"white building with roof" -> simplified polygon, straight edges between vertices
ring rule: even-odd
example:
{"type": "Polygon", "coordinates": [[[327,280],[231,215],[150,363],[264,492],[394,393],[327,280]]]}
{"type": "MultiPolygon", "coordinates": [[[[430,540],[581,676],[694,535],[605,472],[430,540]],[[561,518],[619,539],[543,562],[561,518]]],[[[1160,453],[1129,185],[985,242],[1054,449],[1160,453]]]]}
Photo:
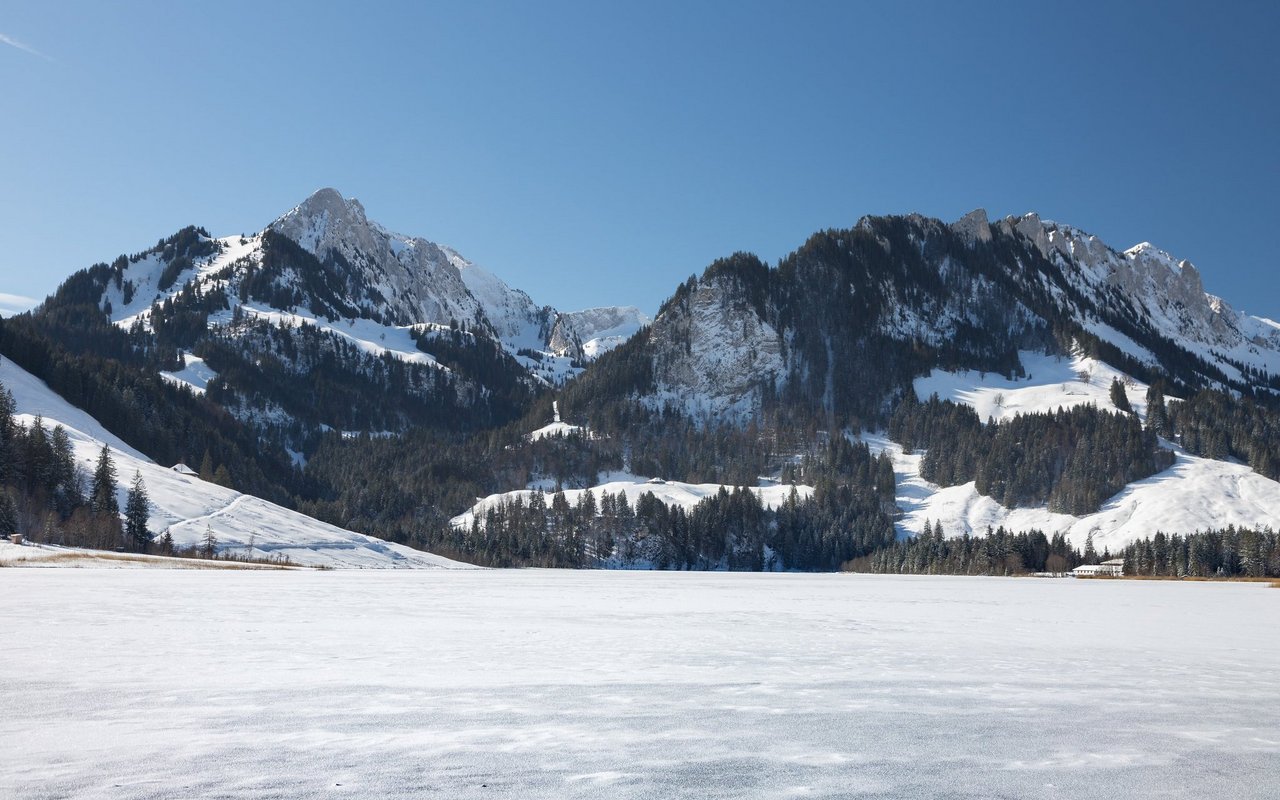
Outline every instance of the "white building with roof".
{"type": "Polygon", "coordinates": [[[1080,565],[1072,570],[1072,575],[1076,577],[1119,577],[1124,575],[1124,558],[1114,558],[1095,565],[1080,565]]]}

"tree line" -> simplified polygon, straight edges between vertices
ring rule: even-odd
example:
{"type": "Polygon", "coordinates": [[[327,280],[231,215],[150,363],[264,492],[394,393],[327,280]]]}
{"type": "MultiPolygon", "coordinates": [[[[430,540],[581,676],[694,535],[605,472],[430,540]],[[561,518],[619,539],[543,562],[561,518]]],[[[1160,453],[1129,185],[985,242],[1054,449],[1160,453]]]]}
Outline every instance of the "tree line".
{"type": "Polygon", "coordinates": [[[61,424],[48,429],[38,415],[28,425],[16,419],[13,395],[0,384],[0,536],[18,532],[33,541],[101,549],[129,548],[143,553],[149,549],[153,536],[148,527],[151,503],[141,474],[136,472],[127,492],[123,518],[117,496],[117,472],[109,447],[103,444],[91,474],[77,461],[69,435],[61,424]]]}
{"type": "Polygon", "coordinates": [[[1052,511],[1083,516],[1097,511],[1103,503],[1128,484],[1159,472],[1173,463],[1173,453],[1158,446],[1156,432],[1144,428],[1134,415],[1104,411],[1090,404],[1048,413],[1019,414],[994,424],[983,424],[973,408],[932,397],[921,403],[910,392],[889,420],[889,436],[908,450],[926,448],[920,467],[923,478],[945,487],[975,481],[977,491],[1010,508],[1046,506],[1052,511]]]}

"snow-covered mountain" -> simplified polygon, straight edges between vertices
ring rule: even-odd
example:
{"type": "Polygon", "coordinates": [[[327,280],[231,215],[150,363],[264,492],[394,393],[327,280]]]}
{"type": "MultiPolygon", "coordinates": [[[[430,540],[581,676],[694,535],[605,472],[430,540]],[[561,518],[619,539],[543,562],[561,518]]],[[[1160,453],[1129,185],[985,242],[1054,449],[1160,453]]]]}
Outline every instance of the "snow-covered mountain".
{"type": "MultiPolygon", "coordinates": [[[[192,289],[207,293],[218,288],[235,288],[243,296],[244,276],[262,268],[265,235],[269,232],[285,237],[316,258],[320,274],[303,274],[297,265],[286,269],[271,282],[275,297],[289,302],[269,303],[273,309],[350,325],[352,320],[374,320],[389,328],[460,325],[498,340],[513,354],[525,351],[586,362],[619,343],[649,321],[635,307],[610,307],[567,313],[536,303],[527,295],[449,248],[421,238],[394,233],[368,218],[362,204],[327,187],[316,192],[254,236],[213,239],[201,235],[191,248],[197,255],[161,248],[117,267],[113,286],[102,297],[118,324],[147,323],[158,305],[192,289]],[[181,269],[173,269],[174,259],[187,259],[181,269]]],[[[581,370],[575,365],[558,374],[562,378],[581,370]]],[[[227,312],[235,309],[238,297],[229,297],[227,312]]]]}
{"type": "Polygon", "coordinates": [[[43,307],[47,314],[92,298],[118,328],[139,336],[135,349],[160,347],[164,379],[190,386],[293,450],[306,451],[317,434],[331,429],[379,433],[428,423],[464,428],[502,423],[520,414],[532,395],[581,373],[584,365],[634,334],[650,320],[632,306],[562,312],[541,304],[451,249],[421,238],[394,233],[368,218],[360,202],[323,188],[252,236],[212,237],[199,228],[184,229],[147,251],[77,273],[43,307]],[[338,401],[327,387],[342,386],[346,400],[338,401]]]}
{"type": "Polygon", "coordinates": [[[1057,265],[1095,308],[1075,308],[1088,330],[1147,364],[1160,365],[1162,357],[1109,325],[1107,318],[1133,319],[1140,330],[1144,328],[1224,373],[1227,383],[1266,383],[1266,379],[1280,376],[1280,323],[1234,310],[1228,303],[1206,291],[1197,267],[1144,241],[1120,253],[1080,229],[1040,219],[1035,213],[1021,217],[1002,220],[998,225],[1008,233],[1016,232],[1032,242],[1040,253],[1057,265]]]}
{"type": "Polygon", "coordinates": [[[729,421],[758,417],[763,405],[817,404],[837,420],[872,416],[898,396],[911,377],[939,366],[1019,375],[1024,369],[1016,355],[1023,350],[1066,350],[1074,340],[1131,372],[1147,372],[1187,388],[1211,387],[1280,396],[1280,323],[1239,312],[1204,290],[1198,269],[1145,243],[1122,252],[1077,229],[1028,215],[991,223],[980,209],[951,224],[919,216],[863,218],[853,229],[818,233],[774,269],[743,253],[715,263],[700,277],[682,285],[651,324],[641,358],[652,366],[640,398],[655,408],[674,408],[704,420],[729,421]]]}
{"type": "Polygon", "coordinates": [[[526,292],[508,285],[493,273],[465,259],[453,249],[420,238],[394,233],[367,219],[363,206],[356,199],[345,199],[334,189],[323,189],[271,224],[270,229],[289,237],[324,263],[333,262],[341,267],[346,284],[365,295],[360,309],[371,315],[380,315],[397,324],[461,322],[478,326],[504,343],[512,353],[527,350],[586,362],[624,340],[649,320],[635,307],[607,307],[567,313],[534,302],[526,292]]]}

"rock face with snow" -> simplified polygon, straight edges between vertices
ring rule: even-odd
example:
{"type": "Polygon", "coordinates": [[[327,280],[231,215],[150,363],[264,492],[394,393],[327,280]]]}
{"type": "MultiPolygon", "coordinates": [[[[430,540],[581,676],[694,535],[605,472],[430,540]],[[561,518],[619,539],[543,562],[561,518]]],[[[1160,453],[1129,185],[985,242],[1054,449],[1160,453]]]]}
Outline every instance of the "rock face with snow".
{"type": "Polygon", "coordinates": [[[586,309],[581,311],[560,313],[556,318],[548,343],[550,349],[558,355],[565,355],[579,360],[590,361],[627,340],[652,320],[633,306],[614,306],[586,309]]]}
{"type": "MultiPolygon", "coordinates": [[[[1038,215],[1032,214],[1001,221],[1001,229],[1027,237],[1042,255],[1055,264],[1096,308],[1074,310],[1089,325],[1106,324],[1106,317],[1121,318],[1166,339],[1237,381],[1245,378],[1244,370],[1259,370],[1272,376],[1280,374],[1280,325],[1233,310],[1224,300],[1206,292],[1199,271],[1189,261],[1181,260],[1145,241],[1120,253],[1080,229],[1040,219],[1038,215]]],[[[1157,364],[1160,359],[1150,353],[1138,353],[1145,360],[1157,364]]],[[[1128,344],[1112,333],[1117,345],[1128,344]]],[[[1098,335],[1108,338],[1104,329],[1098,335]]]]}
{"type": "Polygon", "coordinates": [[[535,303],[526,292],[512,287],[492,273],[466,259],[453,250],[421,238],[394,233],[367,219],[363,206],[356,199],[345,199],[335,190],[326,187],[271,224],[270,229],[291,239],[313,254],[344,283],[352,297],[358,297],[360,310],[398,325],[465,323],[493,336],[513,352],[530,349],[587,362],[636,331],[645,319],[634,307],[608,307],[568,313],[535,303]]]}
{"type": "Polygon", "coordinates": [[[654,366],[655,391],[649,402],[656,407],[670,406],[696,417],[708,416],[746,420],[759,411],[765,394],[773,390],[782,377],[784,365],[782,355],[783,343],[776,329],[745,302],[725,302],[726,297],[736,296],[738,290],[732,275],[724,274],[699,283],[680,303],[680,313],[664,314],[651,329],[650,341],[655,353],[654,366]]]}
{"type": "Polygon", "coordinates": [[[1280,324],[1238,312],[1206,291],[1196,268],[1145,243],[1122,253],[1080,230],[1029,215],[991,223],[980,209],[949,225],[921,216],[864,218],[853,229],[818,233],[773,269],[749,258],[726,259],[681,288],[653,322],[646,351],[654,376],[642,400],[657,406],[679,397],[681,407],[706,420],[737,419],[772,396],[777,403],[815,405],[836,421],[871,418],[898,397],[912,377],[934,368],[971,369],[1014,376],[1025,372],[1017,354],[1023,350],[1066,352],[1075,341],[1133,371],[1162,375],[1183,389],[1222,388],[1248,393],[1280,394],[1280,324]]]}
{"type": "Polygon", "coordinates": [[[356,307],[367,314],[380,316],[394,324],[467,322],[493,329],[479,301],[469,290],[460,270],[470,265],[455,252],[424,239],[393,234],[367,219],[364,208],[356,199],[344,199],[336,190],[328,188],[319,190],[268,227],[298,243],[332,271],[356,307]]]}

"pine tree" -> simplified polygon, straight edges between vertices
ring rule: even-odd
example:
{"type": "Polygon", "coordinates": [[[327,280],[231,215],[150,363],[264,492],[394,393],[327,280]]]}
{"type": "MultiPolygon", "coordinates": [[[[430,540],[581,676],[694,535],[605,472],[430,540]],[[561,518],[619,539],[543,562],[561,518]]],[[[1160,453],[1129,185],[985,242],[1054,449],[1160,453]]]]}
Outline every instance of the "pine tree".
{"type": "Polygon", "coordinates": [[[211,559],[215,556],[218,542],[210,527],[206,524],[206,530],[202,538],[200,551],[204,558],[211,559]]]}
{"type": "Polygon", "coordinates": [[[1162,391],[1154,385],[1147,390],[1147,429],[1158,435],[1167,437],[1170,433],[1169,429],[1167,412],[1162,391]]]}
{"type": "Polygon", "coordinates": [[[229,472],[225,465],[219,465],[212,476],[212,482],[231,489],[232,485],[231,477],[229,472]]]}
{"type": "Polygon", "coordinates": [[[0,385],[0,483],[8,483],[13,477],[13,457],[14,417],[16,410],[15,402],[12,395],[7,389],[0,385]]]}
{"type": "Polygon", "coordinates": [[[110,454],[109,447],[104,444],[99,457],[93,478],[90,500],[92,509],[95,513],[118,515],[119,509],[116,493],[116,469],[110,454]]]}
{"type": "Polygon", "coordinates": [[[0,491],[0,537],[4,537],[17,532],[17,517],[15,505],[7,491],[0,491]]]}
{"type": "Polygon", "coordinates": [[[1122,382],[1117,378],[1112,381],[1110,389],[1110,398],[1113,405],[1121,411],[1128,413],[1132,413],[1133,409],[1128,399],[1126,391],[1122,382]]]}
{"type": "Polygon", "coordinates": [[[127,538],[135,544],[139,551],[145,552],[152,541],[152,535],[147,528],[150,511],[150,501],[140,471],[136,471],[132,485],[127,496],[125,512],[125,530],[127,538]]]}

